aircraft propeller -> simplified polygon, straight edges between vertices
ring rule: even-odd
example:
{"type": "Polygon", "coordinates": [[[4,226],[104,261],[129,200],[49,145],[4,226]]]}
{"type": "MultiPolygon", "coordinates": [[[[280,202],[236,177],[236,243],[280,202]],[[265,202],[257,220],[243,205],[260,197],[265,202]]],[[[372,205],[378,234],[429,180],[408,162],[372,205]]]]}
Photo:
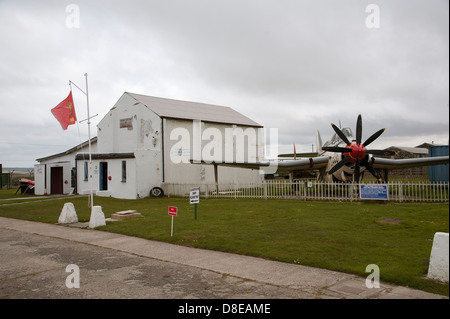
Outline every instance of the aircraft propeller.
{"type": "Polygon", "coordinates": [[[350,142],[345,134],[335,125],[331,123],[333,129],[346,145],[346,147],[322,147],[322,151],[339,152],[343,154],[342,160],[332,167],[328,173],[328,174],[332,174],[341,168],[341,167],[350,162],[355,164],[354,173],[354,180],[359,183],[360,177],[360,168],[362,164],[377,180],[381,180],[381,179],[376,172],[368,160],[368,154],[377,155],[394,155],[395,152],[384,150],[367,150],[366,147],[378,138],[385,130],[384,128],[376,132],[368,138],[365,142],[361,144],[362,136],[362,118],[359,113],[356,126],[356,140],[350,142]]]}

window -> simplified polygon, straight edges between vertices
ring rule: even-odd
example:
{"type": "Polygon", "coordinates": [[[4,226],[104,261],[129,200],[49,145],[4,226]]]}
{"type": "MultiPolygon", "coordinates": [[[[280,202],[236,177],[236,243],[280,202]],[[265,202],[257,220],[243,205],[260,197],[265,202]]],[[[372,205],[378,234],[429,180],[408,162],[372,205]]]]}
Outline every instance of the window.
{"type": "Polygon", "coordinates": [[[126,161],[124,161],[126,160],[122,161],[122,182],[126,182],[126,161]]]}
{"type": "Polygon", "coordinates": [[[87,181],[88,179],[88,162],[85,161],[84,164],[84,181],[87,181]]]}

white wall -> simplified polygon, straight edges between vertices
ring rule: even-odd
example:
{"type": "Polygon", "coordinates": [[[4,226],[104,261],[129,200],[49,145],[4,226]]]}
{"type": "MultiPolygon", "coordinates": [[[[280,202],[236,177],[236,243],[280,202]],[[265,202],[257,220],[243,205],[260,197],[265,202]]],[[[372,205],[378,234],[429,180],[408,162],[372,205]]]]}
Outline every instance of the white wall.
{"type": "MultiPolygon", "coordinates": [[[[185,120],[169,119],[164,119],[164,183],[214,183],[215,179],[213,165],[190,164],[189,159],[202,159],[212,161],[216,160],[220,162],[229,161],[258,162],[265,144],[261,141],[262,132],[259,128],[185,120]],[[243,144],[238,139],[227,136],[231,130],[236,128],[255,135],[249,139],[249,144],[246,137],[243,144]],[[183,137],[187,132],[189,139],[183,137]],[[217,146],[214,141],[218,137],[217,146]]],[[[263,177],[258,170],[226,167],[218,167],[219,183],[256,183],[261,181],[263,177]]]]}
{"type": "MultiPolygon", "coordinates": [[[[135,159],[131,160],[127,159],[127,182],[117,183],[115,176],[121,176],[121,160],[107,160],[112,179],[108,183],[108,192],[98,192],[99,195],[111,196],[121,198],[131,198],[148,197],[151,189],[156,186],[160,188],[162,180],[162,119],[144,105],[139,103],[125,92],[98,125],[98,153],[135,153],[135,159]]],[[[95,176],[93,181],[95,190],[99,190],[99,163],[97,163],[94,172],[95,176]]],[[[84,191],[86,185],[82,182],[84,191]]]]}
{"type": "Polygon", "coordinates": [[[45,164],[37,164],[34,166],[35,186],[35,194],[38,195],[42,195],[46,194],[45,181],[45,164]]]}
{"type": "MultiPolygon", "coordinates": [[[[108,166],[108,176],[112,179],[108,179],[107,182],[108,193],[106,193],[106,196],[111,196],[116,198],[131,199],[135,199],[137,191],[136,188],[136,163],[135,159],[128,158],[126,159],[121,159],[107,160],[108,166]],[[126,179],[124,182],[122,179],[122,161],[126,161],[126,179]]],[[[101,195],[101,193],[97,193],[97,195],[101,195]]]]}
{"type": "Polygon", "coordinates": [[[77,160],[77,190],[78,194],[90,194],[91,185],[90,180],[92,175],[92,188],[95,195],[99,188],[99,160],[92,160],[92,166],[93,167],[89,168],[89,160],[87,159],[86,161],[82,160],[77,160]],[[88,178],[84,180],[85,174],[85,162],[88,163],[88,169],[92,171],[88,172],[88,178]]]}
{"type": "Polygon", "coordinates": [[[67,162],[59,162],[55,163],[39,164],[35,165],[35,195],[44,195],[48,194],[51,195],[51,167],[62,167],[63,171],[63,194],[67,194],[71,193],[73,189],[71,185],[71,164],[68,160],[67,162]]]}
{"type": "Polygon", "coordinates": [[[116,198],[131,199],[135,199],[137,194],[136,185],[136,160],[133,158],[128,158],[124,159],[115,159],[93,160],[92,163],[92,173],[87,180],[84,180],[84,161],[78,161],[77,169],[78,183],[78,194],[90,194],[91,184],[90,179],[92,175],[92,188],[95,195],[102,196],[111,196],[116,198]],[[107,162],[107,191],[100,191],[100,162],[107,162]],[[126,180],[122,181],[122,161],[126,161],[126,180]]]}
{"type": "Polygon", "coordinates": [[[98,124],[98,153],[124,153],[133,152],[136,150],[161,150],[161,119],[144,105],[136,102],[137,101],[125,92],[112,108],[98,124]]]}
{"type": "Polygon", "coordinates": [[[135,124],[131,107],[133,103],[131,97],[124,93],[115,104],[99,123],[97,127],[98,149],[98,153],[129,152],[134,151],[136,138],[136,130],[132,129],[135,124]],[[131,129],[125,128],[120,129],[120,119],[126,119],[131,117],[131,122],[127,124],[131,125],[131,129]],[[125,141],[125,144],[120,142],[125,141]]]}
{"type": "Polygon", "coordinates": [[[137,192],[136,197],[138,198],[149,197],[150,191],[153,187],[161,187],[163,171],[162,166],[162,156],[161,151],[153,150],[148,150],[144,151],[135,151],[136,163],[136,186],[137,192]]]}
{"type": "MultiPolygon", "coordinates": [[[[150,150],[145,151],[135,151],[135,158],[92,160],[92,186],[94,193],[99,196],[111,196],[117,198],[132,199],[148,197],[152,188],[161,186],[162,178],[162,173],[161,152],[150,150]],[[108,177],[107,184],[107,191],[99,191],[100,187],[100,162],[107,162],[107,173],[108,177]],[[122,181],[122,161],[126,161],[126,181],[122,181]]],[[[91,185],[89,180],[84,180],[84,161],[78,161],[77,169],[78,179],[78,194],[89,194],[91,185]]]]}

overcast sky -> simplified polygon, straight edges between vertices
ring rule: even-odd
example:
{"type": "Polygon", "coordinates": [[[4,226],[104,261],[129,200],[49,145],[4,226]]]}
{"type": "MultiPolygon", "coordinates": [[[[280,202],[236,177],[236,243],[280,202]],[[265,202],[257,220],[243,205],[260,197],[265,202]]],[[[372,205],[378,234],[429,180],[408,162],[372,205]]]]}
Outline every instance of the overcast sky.
{"type": "MultiPolygon", "coordinates": [[[[84,73],[88,73],[91,115],[98,114],[91,127],[92,136],[96,135],[96,125],[125,91],[153,96],[229,106],[268,128],[277,128],[281,152],[291,152],[295,142],[298,151],[310,151],[315,140],[315,131],[319,130],[324,141],[332,135],[331,122],[355,129],[357,115],[363,116],[363,140],[384,126],[387,131],[370,147],[379,148],[395,145],[415,146],[424,142],[448,144],[449,134],[449,1],[439,0],[368,0],[314,0],[206,0],[50,1],[0,0],[0,162],[5,167],[33,167],[35,159],[67,150],[88,138],[86,121],[64,132],[49,110],[69,95],[69,79],[85,90],[84,73]]],[[[86,98],[78,89],[72,88],[78,120],[86,118],[86,98]]]]}

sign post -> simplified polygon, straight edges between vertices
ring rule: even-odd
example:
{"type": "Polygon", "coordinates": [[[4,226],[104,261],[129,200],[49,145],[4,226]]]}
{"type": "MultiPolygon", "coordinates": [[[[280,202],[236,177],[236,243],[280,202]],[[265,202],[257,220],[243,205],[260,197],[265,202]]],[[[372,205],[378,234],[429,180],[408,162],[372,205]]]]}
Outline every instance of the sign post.
{"type": "Polygon", "coordinates": [[[173,217],[176,216],[177,216],[177,207],[169,206],[168,209],[168,216],[169,214],[172,218],[171,223],[171,238],[173,235],[173,221],[174,221],[173,217]]]}
{"type": "Polygon", "coordinates": [[[200,189],[201,188],[198,187],[190,189],[190,204],[195,204],[195,210],[194,219],[197,220],[197,204],[199,203],[200,199],[200,189]]]}

